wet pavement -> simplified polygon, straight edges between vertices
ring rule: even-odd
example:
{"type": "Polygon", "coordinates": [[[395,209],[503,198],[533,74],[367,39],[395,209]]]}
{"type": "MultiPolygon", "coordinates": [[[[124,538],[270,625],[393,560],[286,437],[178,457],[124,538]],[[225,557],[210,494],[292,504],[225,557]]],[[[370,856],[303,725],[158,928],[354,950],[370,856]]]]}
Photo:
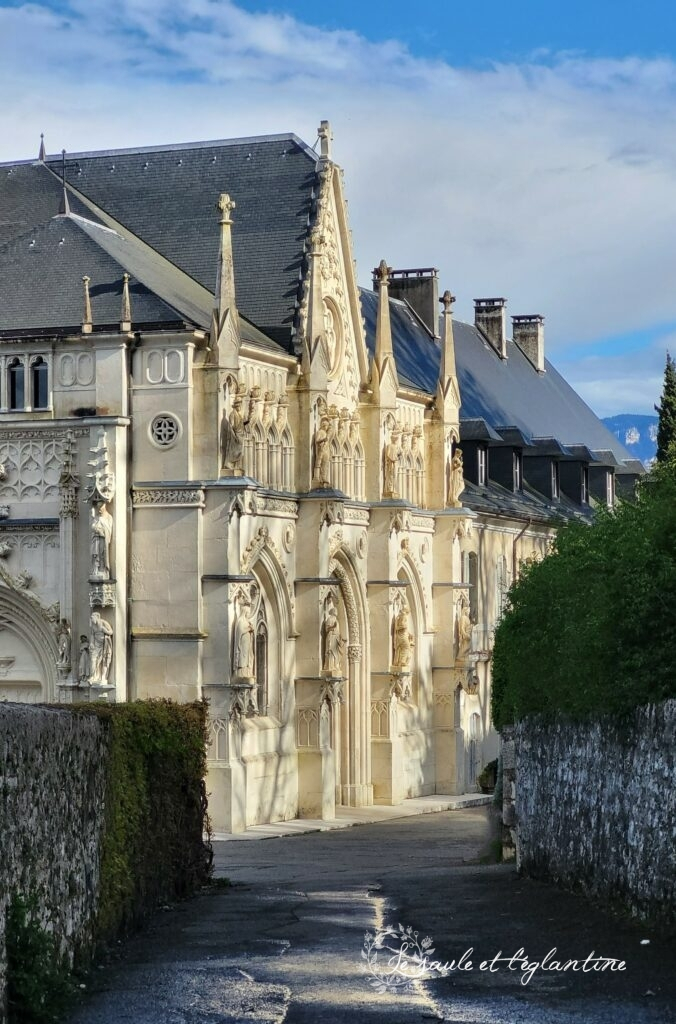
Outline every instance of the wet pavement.
{"type": "Polygon", "coordinates": [[[491,811],[482,807],[369,824],[348,829],[252,842],[214,843],[216,873],[232,883],[158,915],[149,928],[125,947],[123,961],[95,970],[91,990],[71,1024],[231,1024],[248,1022],[398,1024],[434,1020],[466,1024],[666,1024],[676,1021],[676,948],[651,930],[609,916],[580,897],[517,876],[512,866],[489,864],[492,832],[491,811]],[[592,970],[591,954],[625,962],[626,970],[592,970]],[[555,947],[545,967],[576,960],[567,970],[534,967],[555,947]],[[446,966],[445,978],[429,968],[433,960],[446,966]]]}

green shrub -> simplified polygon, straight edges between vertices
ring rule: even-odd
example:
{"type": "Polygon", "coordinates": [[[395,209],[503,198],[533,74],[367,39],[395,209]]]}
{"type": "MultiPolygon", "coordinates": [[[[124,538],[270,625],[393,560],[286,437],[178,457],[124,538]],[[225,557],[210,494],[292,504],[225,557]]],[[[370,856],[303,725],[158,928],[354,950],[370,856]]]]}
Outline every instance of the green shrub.
{"type": "Polygon", "coordinates": [[[527,566],[510,592],[510,604],[497,629],[493,660],[492,717],[498,729],[531,713],[549,716],[560,710],[577,719],[603,711],[623,713],[640,704],[663,700],[676,694],[676,516],[676,470],[669,464],[653,471],[640,486],[636,502],[621,502],[614,511],[600,510],[592,527],[575,522],[560,529],[552,554],[539,563],[527,566]]]}
{"type": "Polygon", "coordinates": [[[67,961],[60,953],[53,935],[39,924],[39,901],[35,894],[26,895],[15,893],[10,900],[7,910],[6,927],[8,1024],[39,1024],[58,1020],[68,1006],[77,990],[67,961]]]}

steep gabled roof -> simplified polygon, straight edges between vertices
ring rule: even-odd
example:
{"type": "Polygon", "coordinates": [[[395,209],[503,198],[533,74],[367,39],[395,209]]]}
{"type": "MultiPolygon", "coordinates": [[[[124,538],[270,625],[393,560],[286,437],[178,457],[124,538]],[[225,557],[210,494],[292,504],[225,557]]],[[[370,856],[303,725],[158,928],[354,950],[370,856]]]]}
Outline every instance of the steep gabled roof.
{"type": "MultiPolygon", "coordinates": [[[[503,360],[475,326],[454,319],[455,356],[462,403],[460,414],[461,422],[475,421],[470,428],[478,437],[479,430],[476,421],[484,421],[493,432],[511,428],[520,431],[529,443],[535,437],[555,438],[563,446],[585,445],[590,450],[610,451],[620,463],[632,457],[549,361],[545,361],[546,373],[538,373],[523,352],[511,341],[506,342],[508,358],[503,360]]],[[[395,359],[400,382],[431,395],[436,393],[440,362],[440,342],[432,337],[405,302],[390,298],[390,314],[395,359]]],[[[361,292],[369,353],[374,351],[377,295],[363,288],[361,292]]]]}
{"type": "MultiPolygon", "coordinates": [[[[317,156],[293,134],[255,138],[93,153],[69,154],[66,160],[66,178],[70,185],[213,294],[215,288],[219,235],[215,205],[220,193],[228,192],[237,204],[233,217],[233,246],[237,303],[241,312],[271,338],[289,348],[304,258],[304,243],[313,209],[317,156]]],[[[60,173],[61,158],[47,158],[48,166],[60,173]]],[[[2,189],[4,168],[0,168],[0,220],[4,203],[2,189]]]]}

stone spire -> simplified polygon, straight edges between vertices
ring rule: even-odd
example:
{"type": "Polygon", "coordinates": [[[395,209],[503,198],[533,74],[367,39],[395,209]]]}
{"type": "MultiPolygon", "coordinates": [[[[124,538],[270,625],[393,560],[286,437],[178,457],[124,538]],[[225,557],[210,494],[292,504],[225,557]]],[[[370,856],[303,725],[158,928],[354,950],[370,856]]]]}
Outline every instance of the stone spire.
{"type": "Polygon", "coordinates": [[[333,137],[331,130],[330,124],[328,120],[322,120],[318,132],[318,136],[320,143],[320,159],[323,161],[329,161],[331,158],[331,144],[333,137]]]}
{"type": "Polygon", "coordinates": [[[131,307],[129,285],[130,276],[126,271],[123,275],[123,283],[122,296],[121,311],[120,332],[127,333],[131,331],[131,307]]]}
{"type": "Polygon", "coordinates": [[[216,208],[219,213],[220,239],[214,307],[212,319],[211,344],[213,350],[218,353],[218,364],[228,368],[236,369],[238,364],[239,344],[239,327],[236,304],[233,253],[232,248],[232,223],[231,213],[236,204],[227,193],[221,193],[216,208]]]}
{"type": "Polygon", "coordinates": [[[86,275],[82,277],[84,288],[84,308],[82,326],[82,332],[86,334],[91,333],[93,324],[89,285],[91,280],[89,276],[86,275]]]}
{"type": "Polygon", "coordinates": [[[374,396],[377,406],[395,407],[398,380],[393,351],[389,303],[389,277],[391,270],[384,259],[373,272],[374,281],[377,285],[378,297],[374,359],[372,369],[372,384],[374,396]]]}
{"type": "Polygon", "coordinates": [[[310,386],[325,388],[326,374],[330,368],[328,364],[320,370],[319,365],[315,357],[321,344],[325,331],[321,267],[321,261],[325,240],[319,227],[315,227],[309,235],[308,256],[309,265],[308,278],[308,302],[306,340],[302,355],[302,369],[307,381],[310,386]]]}
{"type": "Polygon", "coordinates": [[[460,398],[456,367],[453,330],[452,307],[455,297],[447,289],[440,300],[443,306],[443,324],[442,329],[440,369],[437,390],[437,412],[445,424],[458,425],[460,398]]]}
{"type": "Polygon", "coordinates": [[[38,158],[38,162],[44,163],[46,159],[46,150],[44,140],[44,133],[40,133],[40,144],[38,158]]]}

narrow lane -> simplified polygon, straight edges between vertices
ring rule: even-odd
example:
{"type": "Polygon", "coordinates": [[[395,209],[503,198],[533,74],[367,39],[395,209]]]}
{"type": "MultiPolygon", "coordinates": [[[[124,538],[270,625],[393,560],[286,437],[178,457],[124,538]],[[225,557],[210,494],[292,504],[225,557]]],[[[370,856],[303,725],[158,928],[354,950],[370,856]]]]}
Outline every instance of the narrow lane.
{"type": "Polygon", "coordinates": [[[96,990],[73,1019],[73,1024],[111,1024],[129,1020],[145,1024],[228,1024],[249,1022],[397,1024],[434,1019],[463,1024],[669,1024],[676,1019],[676,977],[673,945],[645,929],[610,918],[579,897],[518,877],[510,866],[481,863],[490,848],[489,813],[484,807],[279,839],[216,843],[216,873],[231,880],[232,887],[212,892],[161,915],[148,931],[131,942],[121,964],[95,972],[96,990]],[[429,937],[434,960],[454,961],[471,948],[462,969],[416,983],[407,992],[396,991],[391,957],[402,950],[401,934],[385,936],[389,954],[373,946],[378,929],[401,926],[418,933],[417,943],[429,937]],[[492,970],[479,968],[500,954],[507,959],[523,947],[531,964],[556,946],[558,958],[584,960],[590,953],[627,961],[625,972],[535,971],[527,986],[521,983],[528,966],[498,961],[492,970]]]}

